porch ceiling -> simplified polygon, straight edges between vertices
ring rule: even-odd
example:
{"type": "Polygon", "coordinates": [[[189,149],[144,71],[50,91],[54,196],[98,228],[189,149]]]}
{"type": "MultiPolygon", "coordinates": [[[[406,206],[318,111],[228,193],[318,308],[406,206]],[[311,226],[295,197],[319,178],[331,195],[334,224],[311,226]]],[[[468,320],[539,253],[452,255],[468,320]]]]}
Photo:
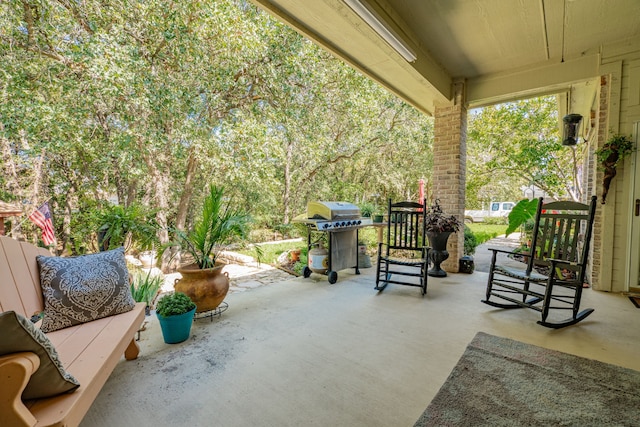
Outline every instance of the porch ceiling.
{"type": "Polygon", "coordinates": [[[601,52],[606,48],[640,44],[640,0],[361,0],[372,10],[416,53],[417,59],[410,63],[404,59],[366,24],[343,0],[252,0],[303,34],[326,48],[427,114],[432,114],[436,106],[452,103],[453,83],[460,80],[466,81],[466,105],[474,107],[542,94],[559,94],[561,114],[571,111],[589,117],[596,91],[601,52]]]}

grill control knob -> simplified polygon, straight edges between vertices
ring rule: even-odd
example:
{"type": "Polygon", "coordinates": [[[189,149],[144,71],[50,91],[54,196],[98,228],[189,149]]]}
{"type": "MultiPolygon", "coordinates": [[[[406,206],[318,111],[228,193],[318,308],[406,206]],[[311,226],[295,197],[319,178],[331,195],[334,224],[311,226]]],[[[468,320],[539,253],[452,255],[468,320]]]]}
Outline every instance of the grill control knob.
{"type": "Polygon", "coordinates": [[[347,221],[346,224],[348,226],[352,225],[351,221],[347,221]]]}
{"type": "Polygon", "coordinates": [[[326,229],[329,228],[330,224],[326,223],[322,226],[325,230],[326,229]]]}
{"type": "Polygon", "coordinates": [[[357,220],[356,222],[355,220],[356,225],[359,225],[363,222],[361,220],[357,220]]]}
{"type": "Polygon", "coordinates": [[[341,226],[343,226],[343,227],[347,224],[344,222],[345,221],[341,222],[341,226]]]}

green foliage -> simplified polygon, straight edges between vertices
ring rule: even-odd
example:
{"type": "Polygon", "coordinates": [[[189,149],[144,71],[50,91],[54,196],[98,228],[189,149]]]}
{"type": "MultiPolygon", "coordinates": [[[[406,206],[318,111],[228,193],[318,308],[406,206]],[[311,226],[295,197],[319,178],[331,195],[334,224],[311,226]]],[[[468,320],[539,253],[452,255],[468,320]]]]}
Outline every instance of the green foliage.
{"type": "MultiPolygon", "coordinates": [[[[4,75],[0,105],[3,172],[0,176],[0,192],[5,200],[47,200],[51,195],[57,236],[65,246],[78,254],[95,250],[94,234],[101,225],[86,213],[100,208],[101,202],[116,195],[120,205],[144,204],[154,209],[157,239],[163,244],[169,242],[169,228],[188,229],[207,191],[201,190],[213,182],[223,185],[242,209],[260,220],[262,226],[289,222],[291,217],[304,210],[306,200],[366,200],[371,197],[402,199],[417,191],[417,180],[432,170],[433,121],[319,47],[244,0],[133,3],[114,0],[106,8],[103,1],[86,0],[69,7],[58,2],[3,2],[0,17],[3,33],[0,49],[4,75]]],[[[116,245],[127,232],[115,226],[108,246],[116,245]]],[[[144,249],[145,244],[132,237],[132,249],[144,249]]]]}
{"type": "Polygon", "coordinates": [[[498,236],[504,234],[505,229],[505,225],[492,225],[484,223],[475,223],[471,224],[465,224],[474,234],[479,244],[485,243],[485,242],[498,236]]]}
{"type": "Polygon", "coordinates": [[[635,147],[635,144],[632,138],[624,135],[614,133],[601,148],[595,151],[595,153],[601,168],[614,167],[625,158],[632,153],[635,147]]]}
{"type": "Polygon", "coordinates": [[[157,242],[156,238],[157,224],[152,214],[140,206],[134,204],[126,207],[119,205],[108,205],[96,213],[96,221],[98,225],[98,238],[101,249],[105,250],[125,246],[125,251],[134,247],[139,250],[145,250],[150,248],[157,242]]]}
{"type": "Polygon", "coordinates": [[[201,218],[195,222],[191,230],[187,232],[176,230],[177,243],[181,250],[189,254],[201,269],[214,267],[219,253],[236,238],[242,239],[246,238],[248,232],[249,216],[237,208],[232,208],[230,203],[224,201],[224,188],[213,185],[209,187],[209,193],[203,202],[201,218]]]}
{"type": "Polygon", "coordinates": [[[445,215],[439,203],[439,199],[436,199],[433,205],[425,213],[424,219],[426,231],[431,232],[457,232],[464,224],[452,215],[445,215]]]}
{"type": "Polygon", "coordinates": [[[161,289],[164,278],[160,275],[151,275],[151,269],[146,274],[141,271],[138,271],[133,274],[133,279],[130,285],[133,298],[136,302],[145,302],[149,307],[161,289]]]}
{"type": "Polygon", "coordinates": [[[514,207],[509,214],[508,219],[508,226],[505,232],[507,236],[515,231],[529,220],[535,217],[539,199],[535,198],[530,200],[525,199],[520,200],[514,207]]]}
{"type": "Polygon", "coordinates": [[[464,230],[464,255],[474,255],[476,248],[480,243],[473,232],[469,227],[465,225],[464,230]]]}
{"type": "Polygon", "coordinates": [[[362,202],[358,204],[358,205],[360,209],[362,217],[371,217],[379,211],[379,209],[377,205],[371,202],[362,202]]]}
{"type": "Polygon", "coordinates": [[[278,224],[274,226],[274,230],[282,235],[283,239],[288,239],[295,238],[300,236],[299,230],[294,224],[288,223],[290,224],[278,224]]]}
{"type": "Polygon", "coordinates": [[[582,184],[577,171],[582,170],[586,144],[579,144],[572,148],[563,146],[560,141],[557,106],[555,96],[546,96],[502,104],[474,110],[469,114],[467,149],[467,172],[466,195],[468,209],[478,209],[492,200],[512,200],[522,198],[520,188],[534,185],[547,192],[550,197],[580,200],[582,192],[582,184]]]}
{"type": "Polygon", "coordinates": [[[507,218],[501,217],[485,217],[483,221],[483,223],[490,225],[507,225],[508,222],[507,218]]]}
{"type": "Polygon", "coordinates": [[[261,257],[261,261],[270,264],[275,265],[279,256],[283,253],[287,252],[293,249],[304,249],[306,252],[306,243],[302,241],[288,241],[290,242],[272,243],[260,245],[256,245],[252,248],[242,249],[237,252],[251,256],[255,256],[255,248],[259,248],[262,254],[261,257]]]}
{"type": "Polygon", "coordinates": [[[194,309],[196,305],[186,294],[179,292],[174,292],[163,297],[157,302],[156,312],[163,317],[167,317],[186,313],[194,309]]]}

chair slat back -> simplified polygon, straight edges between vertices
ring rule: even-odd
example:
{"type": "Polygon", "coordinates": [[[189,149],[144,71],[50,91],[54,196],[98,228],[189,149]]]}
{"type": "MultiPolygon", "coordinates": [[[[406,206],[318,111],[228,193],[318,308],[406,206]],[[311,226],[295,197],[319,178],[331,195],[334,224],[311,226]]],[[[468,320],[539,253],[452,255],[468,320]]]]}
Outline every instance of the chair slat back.
{"type": "Polygon", "coordinates": [[[426,200],[421,204],[416,202],[406,201],[394,203],[389,198],[388,207],[387,249],[387,255],[390,249],[409,250],[421,250],[425,242],[425,234],[424,211],[426,200]]]}
{"type": "Polygon", "coordinates": [[[572,278],[583,281],[586,268],[591,238],[597,197],[593,196],[590,204],[568,201],[552,202],[542,205],[542,199],[540,199],[532,242],[533,254],[529,261],[529,271],[537,267],[545,268],[551,265],[550,259],[564,260],[573,263],[560,267],[566,272],[572,272],[572,278]]]}

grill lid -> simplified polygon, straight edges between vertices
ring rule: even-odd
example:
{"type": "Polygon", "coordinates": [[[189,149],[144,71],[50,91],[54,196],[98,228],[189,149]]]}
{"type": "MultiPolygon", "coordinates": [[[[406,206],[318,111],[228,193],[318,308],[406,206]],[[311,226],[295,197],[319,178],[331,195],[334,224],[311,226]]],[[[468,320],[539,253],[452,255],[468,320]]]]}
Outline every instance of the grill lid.
{"type": "Polygon", "coordinates": [[[354,204],[346,202],[334,202],[312,201],[307,203],[307,218],[312,219],[322,219],[326,220],[343,219],[352,219],[359,218],[361,215],[360,209],[354,204]]]}

